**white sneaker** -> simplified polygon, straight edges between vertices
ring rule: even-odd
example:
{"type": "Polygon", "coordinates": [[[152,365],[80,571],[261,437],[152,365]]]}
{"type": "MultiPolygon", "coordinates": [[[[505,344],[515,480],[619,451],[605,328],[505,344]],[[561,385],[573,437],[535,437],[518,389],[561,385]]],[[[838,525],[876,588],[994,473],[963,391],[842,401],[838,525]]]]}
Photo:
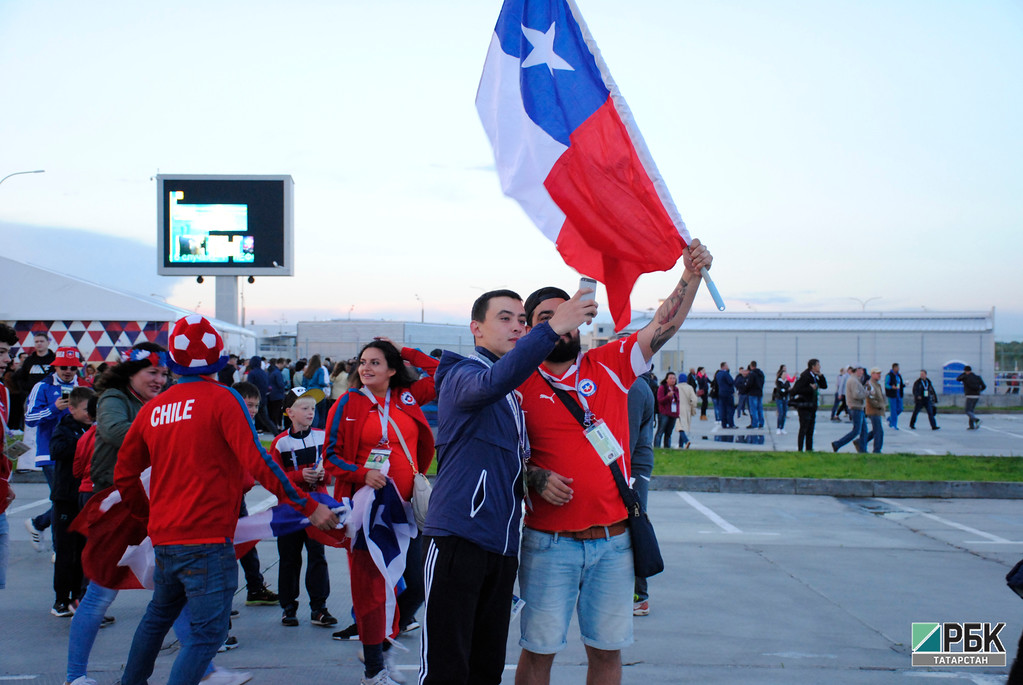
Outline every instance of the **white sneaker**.
{"type": "Polygon", "coordinates": [[[66,682],[65,685],[98,685],[96,680],[92,679],[87,676],[81,676],[72,681],[69,683],[66,682]]]}
{"type": "Polygon", "coordinates": [[[387,671],[391,679],[392,680],[398,683],[405,683],[407,679],[405,675],[400,672],[395,661],[394,648],[391,649],[384,652],[384,659],[385,671],[387,671]]]}
{"type": "Polygon", "coordinates": [[[371,678],[363,676],[360,681],[360,685],[400,685],[390,675],[386,667],[375,676],[371,678]]]}
{"type": "Polygon", "coordinates": [[[215,667],[214,672],[202,679],[200,682],[210,685],[241,685],[248,682],[252,679],[252,674],[247,672],[235,671],[228,669],[219,667],[215,667]]]}
{"type": "Polygon", "coordinates": [[[29,534],[30,538],[30,542],[35,550],[39,552],[43,551],[42,537],[43,531],[36,529],[31,518],[25,519],[25,527],[29,534]]]}

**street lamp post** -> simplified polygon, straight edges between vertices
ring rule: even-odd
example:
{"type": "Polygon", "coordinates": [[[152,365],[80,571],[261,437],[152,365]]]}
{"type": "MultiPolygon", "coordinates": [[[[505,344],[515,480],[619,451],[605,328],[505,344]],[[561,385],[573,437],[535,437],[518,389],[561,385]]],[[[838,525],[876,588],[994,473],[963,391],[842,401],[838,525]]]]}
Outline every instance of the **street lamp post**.
{"type": "Polygon", "coordinates": [[[414,296],[421,306],[421,323],[425,323],[425,306],[423,301],[417,293],[414,296]]]}
{"type": "Polygon", "coordinates": [[[856,301],[861,304],[861,310],[865,312],[866,304],[874,300],[882,299],[880,296],[873,297],[865,299],[866,300],[854,297],[847,297],[847,299],[852,299],[856,301]]]}
{"type": "Polygon", "coordinates": [[[30,174],[44,173],[46,170],[32,170],[30,171],[24,171],[16,172],[9,174],[1,179],[0,180],[0,185],[9,178],[17,175],[30,174]]]}

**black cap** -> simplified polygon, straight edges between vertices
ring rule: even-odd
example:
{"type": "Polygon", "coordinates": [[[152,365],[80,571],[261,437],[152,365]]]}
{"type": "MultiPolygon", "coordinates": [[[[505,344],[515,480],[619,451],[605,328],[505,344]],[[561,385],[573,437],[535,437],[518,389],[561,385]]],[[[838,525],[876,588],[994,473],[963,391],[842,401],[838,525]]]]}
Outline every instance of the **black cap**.
{"type": "Polygon", "coordinates": [[[534,311],[539,304],[548,299],[557,298],[567,300],[572,299],[570,295],[562,289],[554,286],[548,286],[539,289],[530,294],[525,301],[524,306],[527,324],[532,326],[532,316],[534,311]]]}

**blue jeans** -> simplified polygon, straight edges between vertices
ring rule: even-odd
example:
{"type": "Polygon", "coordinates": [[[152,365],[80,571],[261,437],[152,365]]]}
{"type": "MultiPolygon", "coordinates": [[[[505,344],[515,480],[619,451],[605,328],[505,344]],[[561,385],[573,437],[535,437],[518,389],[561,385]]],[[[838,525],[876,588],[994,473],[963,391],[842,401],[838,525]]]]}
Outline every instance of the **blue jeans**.
{"type": "MultiPolygon", "coordinates": [[[[71,682],[88,674],[88,662],[101,622],[110,606],[118,594],[117,590],[105,588],[95,583],[90,583],[72,619],[68,643],[68,653],[66,681],[71,682]]],[[[174,625],[175,632],[180,642],[189,639],[187,620],[183,620],[184,613],[174,625]]],[[[204,673],[208,674],[214,670],[211,663],[204,673]]]]}
{"type": "Polygon", "coordinates": [[[899,396],[888,398],[890,411],[889,420],[889,425],[893,428],[897,429],[898,419],[903,410],[903,398],[899,396]]]}
{"type": "Polygon", "coordinates": [[[523,528],[518,579],[522,598],[526,603],[522,611],[520,646],[535,654],[554,654],[564,649],[573,612],[577,612],[582,640],[585,645],[599,650],[616,651],[633,644],[632,591],[634,580],[634,570],[630,535],[628,531],[614,537],[589,540],[576,540],[527,528],[523,528]]]}
{"type": "Polygon", "coordinates": [[[657,428],[653,443],[654,447],[658,447],[671,448],[671,438],[674,425],[676,421],[676,417],[663,414],[657,414],[657,428]],[[663,445],[661,444],[663,439],[663,445]]]}
{"type": "Polygon", "coordinates": [[[752,427],[756,428],[760,428],[764,427],[763,397],[756,395],[748,395],[748,408],[752,427]]]}
{"type": "Polygon", "coordinates": [[[155,661],[165,636],[187,603],[190,626],[190,639],[182,642],[182,648],[171,669],[168,685],[194,685],[199,682],[228,634],[232,598],[238,584],[238,571],[232,543],[227,542],[215,544],[185,545],[160,545],[154,547],[156,562],[154,595],[136,631],[120,685],[144,685],[152,674],[155,661]]]}
{"type": "Polygon", "coordinates": [[[9,553],[9,524],[6,513],[0,513],[0,589],[5,589],[6,585],[6,577],[9,553]]]}
{"type": "Polygon", "coordinates": [[[117,596],[118,591],[101,586],[91,581],[71,621],[68,643],[67,674],[67,681],[72,682],[79,677],[87,675],[88,659],[105,613],[117,596]]]}
{"type": "Polygon", "coordinates": [[[969,427],[974,429],[975,423],[979,421],[974,411],[979,401],[979,396],[972,396],[974,397],[967,396],[965,400],[965,412],[969,419],[969,427]]]}
{"type": "MultiPolygon", "coordinates": [[[[32,519],[32,525],[39,531],[43,531],[51,526],[53,513],[51,505],[46,511],[32,519]]],[[[52,495],[52,491],[55,471],[55,465],[52,463],[40,465],[47,483],[50,494],[52,495]]],[[[53,532],[51,529],[51,547],[53,547],[53,532]]]]}
{"type": "Polygon", "coordinates": [[[856,451],[863,452],[866,448],[866,425],[864,420],[865,416],[863,409],[850,408],[848,409],[852,424],[849,432],[834,442],[833,445],[836,451],[850,442],[857,439],[860,441],[860,447],[856,451]]]}
{"type": "Polygon", "coordinates": [[[734,418],[735,411],[734,406],[734,398],[729,395],[718,398],[720,413],[720,419],[722,427],[735,427],[734,418]]]}
{"type": "Polygon", "coordinates": [[[780,398],[776,400],[777,420],[777,428],[780,430],[784,429],[788,407],[788,399],[786,398],[782,399],[780,398]]]}
{"type": "Polygon", "coordinates": [[[869,418],[871,425],[871,431],[867,434],[863,440],[864,449],[866,446],[866,442],[873,439],[873,453],[880,453],[883,445],[883,428],[881,415],[870,415],[869,418]]]}

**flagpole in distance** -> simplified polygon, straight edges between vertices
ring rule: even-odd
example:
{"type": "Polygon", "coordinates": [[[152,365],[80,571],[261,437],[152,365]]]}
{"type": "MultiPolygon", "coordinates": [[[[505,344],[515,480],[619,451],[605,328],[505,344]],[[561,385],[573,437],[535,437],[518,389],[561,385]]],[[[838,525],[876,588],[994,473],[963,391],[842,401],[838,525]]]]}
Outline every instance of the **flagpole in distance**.
{"type": "MultiPolygon", "coordinates": [[[[691,237],[662,177],[659,172],[629,107],[616,84],[574,0],[567,0],[567,4],[594,59],[605,85],[610,93],[616,109],[631,138],[637,154],[651,181],[664,207],[686,245],[691,242],[691,237]]],[[[719,311],[724,311],[726,307],[713,280],[706,268],[701,268],[701,275],[719,311]]]]}

